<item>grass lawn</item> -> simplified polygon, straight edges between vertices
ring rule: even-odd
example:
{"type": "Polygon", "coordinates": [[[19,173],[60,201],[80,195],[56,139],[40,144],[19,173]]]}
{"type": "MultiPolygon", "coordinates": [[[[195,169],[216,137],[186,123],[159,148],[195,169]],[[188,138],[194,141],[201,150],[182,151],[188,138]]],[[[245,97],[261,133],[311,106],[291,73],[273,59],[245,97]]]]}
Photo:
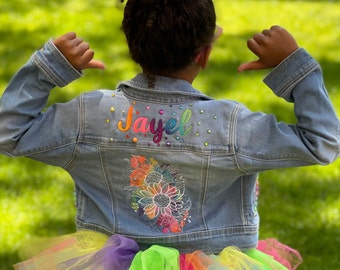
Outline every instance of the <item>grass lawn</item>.
{"type": "MultiPolygon", "coordinates": [[[[324,72],[325,82],[332,100],[340,115],[340,81],[339,77],[340,63],[340,3],[336,1],[241,1],[215,0],[218,24],[223,27],[224,33],[215,45],[209,66],[197,80],[194,85],[207,94],[217,98],[226,98],[238,100],[252,109],[276,114],[279,120],[295,123],[291,105],[275,97],[261,81],[268,71],[249,72],[238,74],[235,69],[241,62],[252,60],[254,56],[246,49],[246,40],[255,33],[276,23],[285,27],[296,37],[299,44],[310,52],[320,63],[324,72]]],[[[0,2],[0,95],[11,77],[20,66],[24,64],[33,51],[37,49],[50,37],[55,37],[68,31],[75,31],[92,45],[96,52],[96,57],[104,61],[107,67],[105,71],[85,70],[83,78],[62,89],[56,88],[50,96],[49,103],[66,101],[82,92],[98,88],[114,88],[118,82],[132,77],[139,69],[129,58],[123,35],[120,30],[122,11],[119,1],[113,0],[96,1],[92,0],[14,0],[0,2]]],[[[333,164],[325,167],[318,166],[271,171],[261,174],[260,181],[261,185],[259,207],[261,218],[261,238],[275,238],[299,250],[304,258],[304,264],[298,269],[329,270],[340,269],[338,251],[340,244],[340,159],[333,164]]],[[[0,270],[11,269],[11,265],[19,260],[19,252],[20,241],[35,236],[51,236],[74,232],[73,183],[68,175],[60,169],[23,158],[13,159],[0,155],[0,270]]]]}

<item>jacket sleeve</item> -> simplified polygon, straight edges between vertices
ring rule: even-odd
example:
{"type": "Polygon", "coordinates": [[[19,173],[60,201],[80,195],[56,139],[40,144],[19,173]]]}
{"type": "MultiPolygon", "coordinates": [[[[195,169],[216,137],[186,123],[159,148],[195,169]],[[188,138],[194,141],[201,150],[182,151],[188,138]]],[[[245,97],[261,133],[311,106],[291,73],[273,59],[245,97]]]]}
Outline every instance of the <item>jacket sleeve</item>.
{"type": "MultiPolygon", "coordinates": [[[[73,68],[50,40],[45,45],[42,49],[34,53],[30,59],[18,72],[12,79],[1,98],[0,103],[0,152],[6,155],[15,156],[29,154],[35,146],[33,145],[48,143],[47,131],[41,130],[42,126],[39,125],[40,120],[46,116],[42,111],[46,104],[50,91],[56,86],[62,87],[81,76],[81,73],[73,68]],[[25,138],[25,146],[20,146],[20,141],[25,138]],[[35,134],[28,131],[35,128],[35,134]]],[[[53,133],[53,126],[49,131],[53,133]]],[[[54,117],[49,116],[51,120],[54,117]]]]}
{"type": "Polygon", "coordinates": [[[292,167],[316,164],[324,165],[333,162],[339,157],[340,149],[340,127],[339,120],[325,88],[320,65],[301,47],[276,67],[264,80],[277,96],[284,98],[287,102],[294,102],[294,110],[297,121],[295,125],[277,122],[275,115],[251,112],[243,106],[239,113],[235,135],[237,158],[237,163],[241,169],[247,173],[257,172],[263,170],[284,167],[292,167]]]}

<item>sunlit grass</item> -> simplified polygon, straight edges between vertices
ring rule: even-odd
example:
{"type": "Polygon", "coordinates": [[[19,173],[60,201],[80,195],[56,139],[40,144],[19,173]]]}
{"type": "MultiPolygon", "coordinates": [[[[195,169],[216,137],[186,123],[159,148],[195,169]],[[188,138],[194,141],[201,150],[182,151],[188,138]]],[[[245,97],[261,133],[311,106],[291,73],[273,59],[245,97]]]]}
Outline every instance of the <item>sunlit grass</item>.
{"type": "Polygon", "coordinates": [[[0,249],[0,269],[9,269],[10,265],[18,260],[18,252],[22,241],[33,236],[39,236],[63,234],[67,233],[75,229],[73,220],[75,212],[73,194],[73,184],[65,172],[60,169],[49,166],[43,166],[39,163],[24,159],[24,158],[13,159],[1,157],[0,162],[0,212],[1,216],[0,225],[0,240],[1,244],[0,249]]]}
{"type": "MultiPolygon", "coordinates": [[[[320,63],[324,71],[325,82],[333,102],[340,115],[340,90],[339,81],[340,59],[340,26],[338,22],[340,15],[340,3],[336,1],[235,1],[215,0],[218,24],[223,27],[224,33],[214,45],[209,66],[195,82],[195,87],[216,98],[227,98],[237,100],[245,104],[252,110],[276,114],[279,120],[295,123],[291,105],[279,99],[263,84],[262,80],[268,71],[237,73],[236,69],[241,62],[254,60],[254,55],[248,51],[245,41],[255,33],[276,24],[286,27],[296,38],[301,47],[305,47],[320,63]]],[[[49,103],[66,101],[82,92],[98,88],[114,88],[118,82],[132,77],[139,69],[129,58],[125,42],[120,30],[122,9],[116,8],[118,1],[70,0],[53,0],[42,2],[38,0],[15,0],[0,2],[0,57],[0,88],[4,89],[12,75],[28,58],[32,52],[40,47],[47,39],[69,31],[76,31],[80,36],[89,41],[96,54],[96,58],[103,60],[106,64],[106,71],[89,70],[84,72],[84,77],[62,89],[57,88],[52,91],[49,103]]],[[[335,163],[326,167],[318,166],[264,172],[260,177],[260,195],[259,208],[261,216],[261,238],[273,237],[300,250],[305,261],[301,269],[322,269],[335,270],[340,268],[337,255],[340,244],[340,184],[340,159],[335,163]]],[[[23,158],[15,159],[0,156],[0,270],[10,269],[10,265],[18,260],[21,240],[36,236],[59,235],[74,231],[74,213],[73,184],[68,174],[59,169],[23,158]]]]}

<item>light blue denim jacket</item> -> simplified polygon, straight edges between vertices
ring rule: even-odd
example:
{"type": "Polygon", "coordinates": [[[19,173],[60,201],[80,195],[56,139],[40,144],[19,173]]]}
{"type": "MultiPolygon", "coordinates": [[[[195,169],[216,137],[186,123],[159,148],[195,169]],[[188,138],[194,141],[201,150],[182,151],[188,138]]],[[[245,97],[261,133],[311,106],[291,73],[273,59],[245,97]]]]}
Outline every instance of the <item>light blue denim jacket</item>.
{"type": "Polygon", "coordinates": [[[318,63],[302,49],[298,49],[271,72],[264,80],[276,95],[295,103],[296,125],[289,125],[276,121],[275,116],[250,111],[244,106],[231,100],[215,100],[194,89],[188,82],[164,77],[156,77],[153,83],[141,73],[131,80],[120,83],[116,90],[99,90],[84,94],[65,104],[55,104],[42,113],[51,89],[56,85],[63,86],[82,75],[70,65],[50,40],[44,48],[33,55],[30,60],[15,76],[2,96],[0,106],[0,149],[3,154],[11,156],[25,156],[64,168],[73,178],[76,186],[77,214],[76,220],[78,228],[96,230],[109,235],[116,233],[135,239],[143,249],[152,244],[176,247],[182,252],[190,252],[197,249],[217,253],[226,246],[234,245],[244,249],[255,247],[258,239],[259,218],[256,207],[256,181],[258,172],[278,168],[330,163],[339,156],[339,122],[326,92],[318,63]]]}

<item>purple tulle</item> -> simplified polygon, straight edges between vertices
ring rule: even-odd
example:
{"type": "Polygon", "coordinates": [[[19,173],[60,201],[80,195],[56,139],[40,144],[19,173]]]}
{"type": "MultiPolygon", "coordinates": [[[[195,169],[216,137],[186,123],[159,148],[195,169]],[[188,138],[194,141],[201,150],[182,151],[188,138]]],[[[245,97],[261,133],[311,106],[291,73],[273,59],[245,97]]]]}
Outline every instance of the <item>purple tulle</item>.
{"type": "Polygon", "coordinates": [[[74,258],[59,264],[56,269],[66,269],[70,268],[75,270],[88,269],[99,270],[103,269],[107,270],[112,269],[128,270],[134,257],[139,250],[138,244],[133,240],[120,235],[112,235],[107,241],[104,247],[98,251],[93,253],[89,254],[76,258],[74,258]]]}

